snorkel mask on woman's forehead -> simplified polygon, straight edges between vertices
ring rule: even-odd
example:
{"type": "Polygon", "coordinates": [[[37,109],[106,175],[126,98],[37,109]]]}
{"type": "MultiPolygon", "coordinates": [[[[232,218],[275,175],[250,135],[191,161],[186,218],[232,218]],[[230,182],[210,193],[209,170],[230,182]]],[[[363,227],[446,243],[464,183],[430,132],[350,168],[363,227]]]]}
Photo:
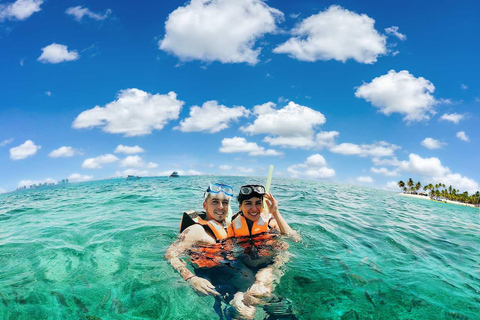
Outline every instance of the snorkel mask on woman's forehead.
{"type": "Polygon", "coordinates": [[[266,192],[264,186],[260,185],[245,185],[240,188],[240,190],[237,199],[240,205],[244,200],[246,200],[255,197],[263,198],[266,192]]]}

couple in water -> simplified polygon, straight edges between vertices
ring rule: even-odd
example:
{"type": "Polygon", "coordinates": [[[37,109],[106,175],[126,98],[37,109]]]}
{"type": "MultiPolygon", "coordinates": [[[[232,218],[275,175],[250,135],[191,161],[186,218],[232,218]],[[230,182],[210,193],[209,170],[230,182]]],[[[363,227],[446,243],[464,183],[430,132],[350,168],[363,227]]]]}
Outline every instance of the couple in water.
{"type": "Polygon", "coordinates": [[[238,196],[239,211],[230,219],[229,215],[230,201],[233,196],[233,188],[223,184],[211,184],[204,193],[203,212],[184,213],[182,220],[179,239],[168,248],[165,255],[167,260],[188,283],[196,293],[202,296],[209,295],[215,296],[216,300],[214,307],[222,320],[224,314],[221,309],[221,302],[228,304],[226,317],[232,319],[254,319],[257,306],[262,306],[267,314],[267,319],[296,319],[291,313],[291,307],[287,300],[277,298],[272,295],[272,285],[281,275],[279,268],[286,262],[287,256],[284,252],[288,245],[276,238],[279,234],[298,237],[279,212],[278,203],[271,193],[266,193],[263,185],[246,185],[241,187],[238,196]],[[189,254],[194,272],[190,271],[181,257],[185,253],[189,254]],[[268,208],[268,215],[264,210],[264,199],[268,208]]]}

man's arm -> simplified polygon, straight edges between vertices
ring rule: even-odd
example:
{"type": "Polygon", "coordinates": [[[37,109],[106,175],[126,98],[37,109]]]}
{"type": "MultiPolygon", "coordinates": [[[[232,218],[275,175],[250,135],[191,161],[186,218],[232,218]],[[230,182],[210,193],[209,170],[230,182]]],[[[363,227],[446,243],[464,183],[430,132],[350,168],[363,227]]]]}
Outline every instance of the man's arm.
{"type": "Polygon", "coordinates": [[[179,258],[182,255],[195,244],[203,242],[208,242],[208,238],[202,226],[198,225],[192,225],[183,231],[178,240],[176,241],[166,250],[165,257],[175,270],[190,284],[197,294],[202,295],[219,295],[214,286],[207,280],[193,274],[186,266],[186,263],[179,258]]]}

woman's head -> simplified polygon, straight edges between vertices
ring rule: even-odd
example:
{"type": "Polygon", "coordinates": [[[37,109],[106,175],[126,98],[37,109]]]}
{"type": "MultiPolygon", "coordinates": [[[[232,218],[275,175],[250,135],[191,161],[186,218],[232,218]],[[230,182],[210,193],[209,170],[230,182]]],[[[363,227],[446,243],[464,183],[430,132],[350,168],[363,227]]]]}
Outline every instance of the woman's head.
{"type": "Polygon", "coordinates": [[[258,220],[263,210],[263,197],[265,194],[265,188],[261,185],[245,185],[240,188],[239,194],[237,198],[239,204],[239,208],[242,212],[244,216],[250,220],[254,221],[258,220]]]}

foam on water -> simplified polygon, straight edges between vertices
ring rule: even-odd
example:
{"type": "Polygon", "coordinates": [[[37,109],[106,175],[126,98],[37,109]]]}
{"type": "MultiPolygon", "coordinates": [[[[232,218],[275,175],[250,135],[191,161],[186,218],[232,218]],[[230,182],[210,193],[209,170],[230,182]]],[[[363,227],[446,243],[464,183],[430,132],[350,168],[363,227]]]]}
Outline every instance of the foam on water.
{"type": "MultiPolygon", "coordinates": [[[[176,179],[160,178],[143,178],[135,181],[113,180],[76,184],[48,189],[0,195],[0,319],[219,319],[212,307],[214,299],[210,297],[198,297],[165,260],[163,256],[167,247],[176,239],[181,213],[187,209],[200,209],[204,190],[210,181],[232,184],[236,190],[245,183],[265,183],[264,179],[237,177],[181,177],[176,179]]],[[[290,243],[291,259],[284,267],[284,275],[276,288],[276,295],[290,299],[298,319],[480,319],[480,213],[477,209],[402,197],[385,191],[310,181],[274,179],[271,190],[279,201],[280,210],[292,227],[303,236],[299,243],[290,243]]],[[[264,313],[260,310],[256,318],[263,319],[264,313]]]]}

